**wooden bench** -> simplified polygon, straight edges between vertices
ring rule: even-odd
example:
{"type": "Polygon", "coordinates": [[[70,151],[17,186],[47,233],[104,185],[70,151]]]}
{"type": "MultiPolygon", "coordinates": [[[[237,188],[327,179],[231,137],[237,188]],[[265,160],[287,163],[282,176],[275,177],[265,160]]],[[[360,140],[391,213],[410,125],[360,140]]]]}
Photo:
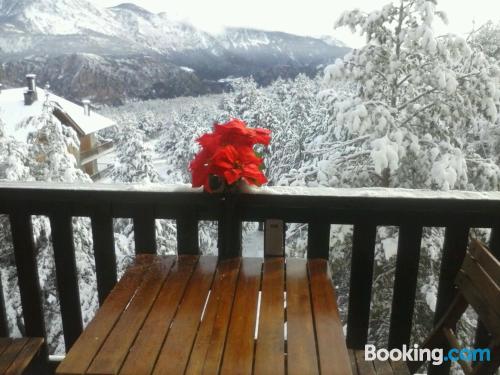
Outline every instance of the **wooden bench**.
{"type": "MultiPolygon", "coordinates": [[[[457,294],[446,313],[423,343],[420,348],[448,348],[461,349],[455,331],[457,323],[469,305],[478,313],[479,320],[483,323],[490,336],[488,345],[491,355],[490,361],[472,363],[464,360],[459,360],[458,362],[466,375],[493,375],[500,365],[500,262],[490,253],[485,245],[476,240],[472,240],[455,281],[457,288],[457,294]]],[[[422,361],[415,361],[406,363],[401,361],[397,362],[364,361],[364,350],[349,350],[349,353],[354,374],[365,375],[388,374],[414,374],[425,363],[422,361]]]]}
{"type": "Polygon", "coordinates": [[[57,370],[57,374],[238,374],[320,374],[351,375],[350,363],[337,307],[335,293],[328,271],[327,261],[319,259],[309,260],[274,258],[261,259],[239,258],[218,261],[217,257],[201,256],[164,257],[149,255],[140,255],[111,293],[57,370]]]}
{"type": "Polygon", "coordinates": [[[44,342],[43,338],[0,338],[0,374],[10,375],[23,374],[40,374],[39,370],[42,364],[41,349],[44,342]]]}

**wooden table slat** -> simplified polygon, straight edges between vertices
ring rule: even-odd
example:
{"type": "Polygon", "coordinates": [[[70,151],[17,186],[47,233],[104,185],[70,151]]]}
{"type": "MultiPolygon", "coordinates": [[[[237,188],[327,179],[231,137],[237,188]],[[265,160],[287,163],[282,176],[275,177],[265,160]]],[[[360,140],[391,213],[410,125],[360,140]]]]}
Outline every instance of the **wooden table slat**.
{"type": "Polygon", "coordinates": [[[5,375],[21,375],[24,371],[30,364],[35,357],[39,353],[44,342],[44,338],[29,338],[28,341],[20,351],[17,356],[13,361],[8,369],[5,373],[5,375]]]}
{"type": "Polygon", "coordinates": [[[311,300],[307,270],[307,261],[300,259],[287,259],[286,264],[286,291],[287,301],[286,306],[287,326],[287,368],[289,374],[318,374],[319,370],[317,358],[315,333],[312,313],[311,300]]]}
{"type": "Polygon", "coordinates": [[[358,369],[357,366],[355,354],[355,350],[349,349],[348,351],[350,362],[351,367],[353,375],[359,375],[358,369]]]}
{"type": "Polygon", "coordinates": [[[128,353],[130,348],[145,320],[174,262],[174,257],[162,258],[162,261],[151,264],[144,276],[143,282],[125,310],[112,330],[87,371],[87,374],[116,374],[121,367],[128,353]]]}
{"type": "Polygon", "coordinates": [[[209,290],[212,284],[217,262],[217,257],[200,257],[200,259],[193,275],[190,280],[185,293],[164,344],[157,361],[153,374],[175,374],[184,372],[191,353],[192,346],[200,323],[201,316],[209,290]]]}
{"type": "Polygon", "coordinates": [[[140,374],[150,374],[154,366],[179,304],[185,292],[186,287],[198,260],[198,256],[179,256],[178,260],[171,270],[145,322],[130,351],[119,374],[135,375],[140,374]]]}
{"type": "Polygon", "coordinates": [[[6,348],[0,357],[0,374],[5,374],[29,340],[28,338],[22,338],[16,339],[11,341],[10,345],[6,348]]]}
{"type": "Polygon", "coordinates": [[[262,263],[262,259],[250,258],[243,258],[241,264],[237,287],[227,335],[226,346],[222,363],[221,374],[226,375],[238,374],[245,375],[252,374],[252,370],[254,355],[254,335],[256,323],[258,298],[261,281],[262,263]]]}
{"type": "Polygon", "coordinates": [[[375,359],[373,362],[377,375],[391,375],[393,374],[393,370],[389,361],[382,361],[375,359]]]}
{"type": "Polygon", "coordinates": [[[8,338],[0,337],[0,355],[7,349],[10,344],[12,340],[13,339],[8,338]]]}
{"type": "Polygon", "coordinates": [[[255,356],[255,373],[260,374],[268,374],[272,373],[276,375],[285,374],[284,341],[284,258],[269,258],[264,261],[262,288],[258,333],[255,356]]]}
{"type": "Polygon", "coordinates": [[[394,375],[410,375],[410,372],[406,362],[404,361],[394,361],[396,362],[390,361],[390,364],[392,368],[393,372],[394,375]]]}
{"type": "Polygon", "coordinates": [[[331,279],[328,273],[328,261],[321,259],[313,259],[308,262],[312,304],[314,317],[321,374],[334,374],[342,375],[351,374],[350,362],[345,342],[342,325],[339,314],[336,300],[336,296],[331,279]]]}
{"type": "Polygon", "coordinates": [[[363,350],[355,350],[354,353],[356,360],[359,375],[376,375],[376,373],[374,365],[372,361],[365,361],[364,357],[364,353],[365,354],[363,350]]]}
{"type": "Polygon", "coordinates": [[[235,258],[225,260],[220,260],[208,303],[195,341],[186,372],[186,374],[217,374],[219,371],[231,312],[241,259],[235,258]]]}
{"type": "Polygon", "coordinates": [[[72,350],[67,354],[65,359],[58,367],[56,373],[61,375],[84,374],[97,353],[137,289],[141,283],[148,264],[154,259],[152,256],[144,255],[137,258],[133,265],[128,269],[120,281],[111,292],[103,305],[97,312],[95,317],[89,324],[73,346],[72,350]]]}

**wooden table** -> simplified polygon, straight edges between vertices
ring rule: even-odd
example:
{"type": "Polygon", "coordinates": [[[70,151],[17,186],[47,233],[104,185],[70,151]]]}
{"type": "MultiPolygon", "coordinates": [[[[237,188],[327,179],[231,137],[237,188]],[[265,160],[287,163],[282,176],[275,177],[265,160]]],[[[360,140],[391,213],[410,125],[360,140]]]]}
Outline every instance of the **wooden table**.
{"type": "Polygon", "coordinates": [[[37,369],[44,365],[42,355],[41,349],[44,342],[44,338],[8,338],[0,337],[0,374],[8,375],[35,374],[37,373],[37,369]]]}
{"type": "Polygon", "coordinates": [[[275,258],[262,259],[240,258],[218,261],[216,257],[196,256],[163,257],[151,255],[140,255],[111,293],[57,370],[57,374],[218,374],[326,374],[351,375],[351,367],[336,303],[335,293],[327,271],[327,261],[318,259],[310,260],[275,258]]]}

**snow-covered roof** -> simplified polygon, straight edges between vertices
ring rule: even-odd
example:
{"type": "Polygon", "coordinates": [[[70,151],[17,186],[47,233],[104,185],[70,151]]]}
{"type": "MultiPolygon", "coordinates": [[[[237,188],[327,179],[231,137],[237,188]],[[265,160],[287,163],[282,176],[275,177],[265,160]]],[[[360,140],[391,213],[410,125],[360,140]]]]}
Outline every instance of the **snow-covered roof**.
{"type": "MultiPolygon", "coordinates": [[[[0,92],[0,118],[5,125],[6,134],[11,136],[22,142],[26,141],[28,134],[36,129],[20,128],[18,125],[27,118],[40,115],[42,112],[46,94],[45,90],[37,88],[38,100],[30,105],[25,105],[24,100],[24,93],[28,90],[24,86],[23,88],[5,89],[0,92]]],[[[109,127],[115,125],[114,121],[91,111],[90,115],[85,115],[83,107],[56,95],[49,93],[49,100],[66,115],[77,125],[78,129],[74,129],[82,135],[88,135],[109,127]]]]}

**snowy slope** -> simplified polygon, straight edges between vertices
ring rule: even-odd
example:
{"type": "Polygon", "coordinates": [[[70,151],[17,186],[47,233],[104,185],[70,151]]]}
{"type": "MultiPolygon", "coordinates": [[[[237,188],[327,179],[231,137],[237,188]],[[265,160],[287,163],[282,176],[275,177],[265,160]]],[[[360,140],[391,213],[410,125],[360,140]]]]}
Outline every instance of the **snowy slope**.
{"type": "Polygon", "coordinates": [[[220,79],[238,76],[254,76],[258,83],[265,85],[280,77],[295,77],[298,73],[315,74],[318,66],[323,66],[344,55],[349,50],[317,39],[276,32],[238,28],[231,28],[218,35],[209,34],[188,23],[173,19],[166,13],[155,14],[138,6],[126,3],[110,8],[100,8],[85,0],[0,0],[0,57],[3,62],[0,66],[5,73],[2,78],[4,86],[17,87],[22,80],[26,67],[38,74],[42,74],[39,82],[49,82],[57,94],[75,99],[81,98],[93,91],[101,91],[94,99],[108,103],[117,103],[122,98],[172,97],[182,95],[197,95],[209,92],[219,92],[227,87],[218,83],[220,79]],[[141,84],[130,74],[124,71],[136,72],[142,69],[146,71],[146,84],[141,84]],[[180,66],[185,73],[190,73],[187,83],[181,80],[187,74],[179,74],[180,66]],[[85,72],[85,81],[94,83],[95,87],[75,77],[81,77],[81,72],[85,72]],[[105,93],[100,85],[105,83],[112,93],[105,93]],[[133,84],[140,84],[140,89],[135,88],[133,84]],[[49,61],[54,65],[46,66],[49,61]],[[174,72],[166,75],[165,71],[174,72]]]}
{"type": "Polygon", "coordinates": [[[120,34],[124,31],[123,25],[112,18],[107,10],[97,8],[89,2],[84,0],[0,0],[0,19],[3,28],[7,28],[14,31],[37,34],[62,35],[80,34],[85,32],[92,31],[99,34],[105,34],[111,36],[115,36],[120,34]]]}

